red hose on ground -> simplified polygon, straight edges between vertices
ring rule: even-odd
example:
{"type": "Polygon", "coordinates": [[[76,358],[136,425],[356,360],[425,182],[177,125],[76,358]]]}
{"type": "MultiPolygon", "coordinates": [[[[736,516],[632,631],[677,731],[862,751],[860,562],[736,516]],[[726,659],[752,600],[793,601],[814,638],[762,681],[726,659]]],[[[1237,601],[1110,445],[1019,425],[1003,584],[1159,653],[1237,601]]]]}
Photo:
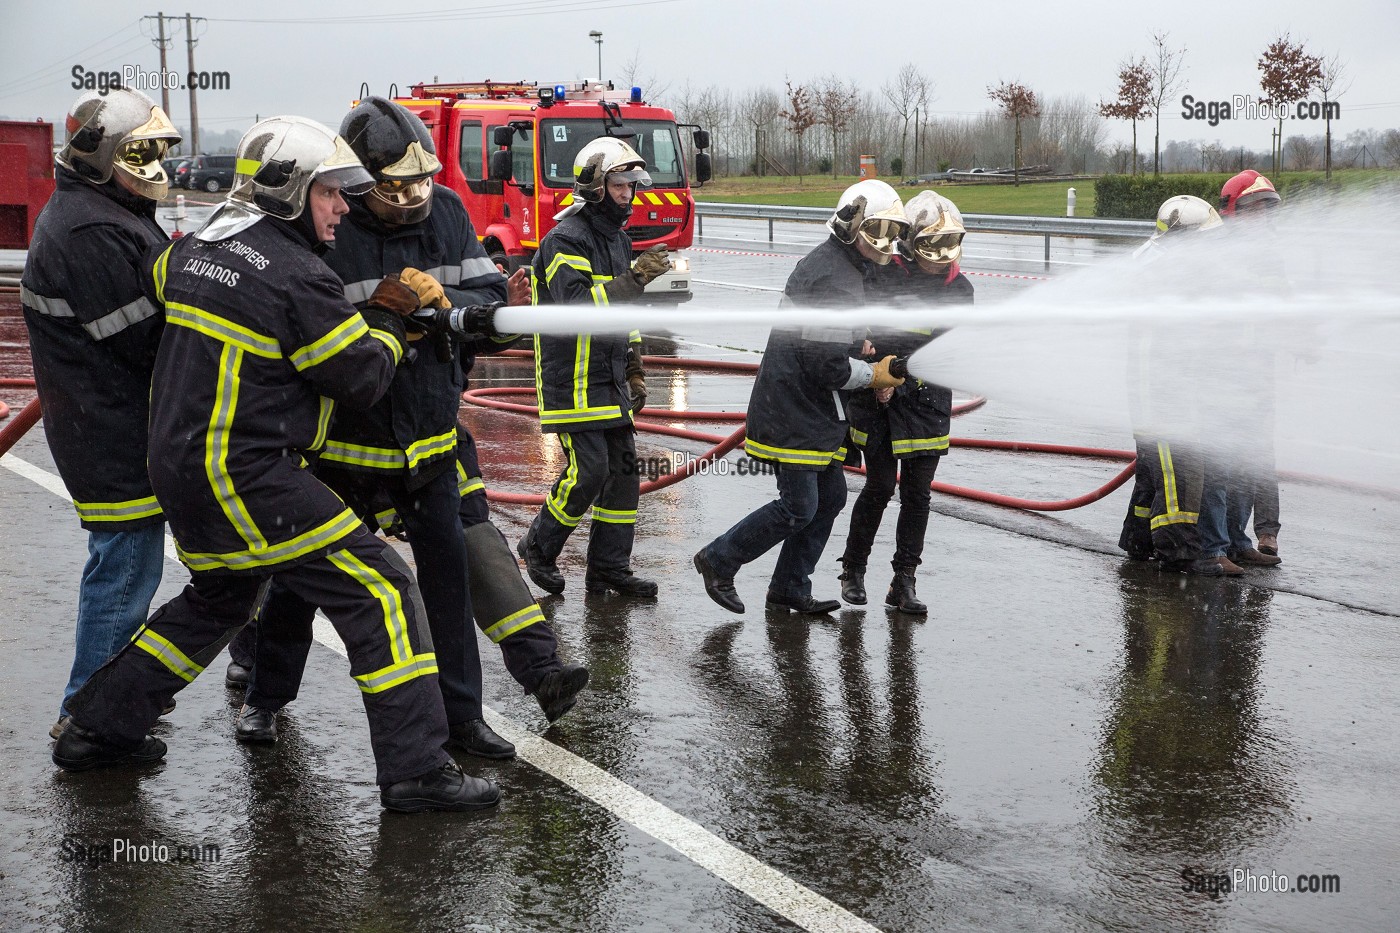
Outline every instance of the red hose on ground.
{"type": "Polygon", "coordinates": [[[30,402],[11,420],[0,430],[0,455],[7,453],[12,446],[36,423],[40,420],[41,415],[39,399],[37,397],[30,402]]]}

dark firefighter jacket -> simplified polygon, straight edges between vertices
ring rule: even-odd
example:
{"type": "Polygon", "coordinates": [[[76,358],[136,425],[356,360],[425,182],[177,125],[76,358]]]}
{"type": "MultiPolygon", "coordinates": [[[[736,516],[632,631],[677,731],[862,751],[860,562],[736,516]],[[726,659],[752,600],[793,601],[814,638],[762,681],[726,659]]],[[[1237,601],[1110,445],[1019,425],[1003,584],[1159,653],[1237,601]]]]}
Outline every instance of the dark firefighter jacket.
{"type": "Polygon", "coordinates": [[[324,445],[334,404],[367,409],[386,392],[405,349],[400,333],[373,328],[344,296],[341,282],[311,250],[305,237],[289,223],[267,218],[216,244],[186,236],[156,258],[151,276],[152,296],[165,307],[167,326],[153,375],[150,431],[152,484],[170,523],[182,560],[194,571],[264,571],[317,558],[342,539],[365,531],[352,510],[310,472],[302,455],[324,445]]]}
{"type": "MultiPolygon", "coordinates": [[[[898,387],[884,408],[888,421],[892,452],[897,459],[940,455],[948,451],[952,400],[952,392],[948,388],[911,377],[898,387]]],[[[896,260],[882,269],[876,280],[876,299],[908,307],[920,308],[939,303],[972,303],[974,287],[962,273],[954,269],[946,276],[927,275],[896,260]]],[[[903,330],[891,328],[876,328],[867,333],[878,359],[890,354],[907,358],[944,331],[931,329],[903,330]]],[[[863,447],[873,422],[882,413],[872,390],[853,392],[850,405],[851,438],[856,444],[863,447]]]]}
{"type": "MultiPolygon", "coordinates": [[[[852,378],[851,357],[858,355],[860,338],[852,328],[801,327],[772,329],[749,402],[745,450],[748,455],[794,468],[820,470],[845,457],[848,391],[843,388],[852,378]]],[[[866,304],[867,263],[850,247],[831,236],[798,263],[785,285],[785,304],[836,309],[854,309],[866,304]]]]}
{"type": "Polygon", "coordinates": [[[118,531],[160,522],[163,518],[147,474],[147,425],[151,376],[164,322],[158,308],[142,294],[142,258],[169,240],[154,220],[154,203],[124,192],[114,181],[98,188],[59,167],[56,192],[39,215],[21,283],[21,294],[47,439],[60,474],[73,500],[84,529],[118,531]]]}
{"type": "MultiPolygon", "coordinates": [[[[456,460],[457,422],[464,367],[470,368],[470,356],[454,341],[451,361],[439,361],[429,340],[415,342],[416,358],[399,366],[388,393],[369,410],[338,409],[320,459],[333,467],[387,474],[407,472],[410,484],[427,481],[456,460]]],[[[358,198],[347,198],[351,211],[337,230],[335,248],[326,254],[325,261],[344,283],[346,297],[361,308],[384,276],[398,274],[407,266],[434,275],[456,307],[506,301],[506,280],[482,248],[459,196],[448,188],[434,185],[431,214],[420,223],[396,227],[383,224],[358,198]]],[[[515,338],[510,336],[497,344],[503,348],[515,338]]]]}
{"type": "MultiPolygon", "coordinates": [[[[543,432],[570,432],[602,429],[631,424],[630,398],[625,373],[628,342],[640,344],[640,335],[635,330],[628,336],[582,333],[572,336],[536,335],[534,340],[537,393],[541,426],[543,432]]],[[[609,305],[603,284],[631,270],[631,240],[618,225],[607,220],[590,206],[558,223],[543,239],[531,265],[532,304],[584,304],[579,310],[580,327],[588,320],[588,307],[609,305]]]]}

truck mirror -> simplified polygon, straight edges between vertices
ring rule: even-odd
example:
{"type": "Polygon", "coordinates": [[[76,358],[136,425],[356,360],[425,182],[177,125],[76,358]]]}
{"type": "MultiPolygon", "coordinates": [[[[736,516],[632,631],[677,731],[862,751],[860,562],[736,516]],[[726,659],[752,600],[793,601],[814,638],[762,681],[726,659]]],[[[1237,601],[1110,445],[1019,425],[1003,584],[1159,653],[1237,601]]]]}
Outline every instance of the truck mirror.
{"type": "Polygon", "coordinates": [[[508,149],[495,150],[490,154],[489,169],[489,180],[502,182],[512,180],[513,176],[513,159],[512,152],[508,149]]]}
{"type": "Polygon", "coordinates": [[[695,148],[699,150],[704,150],[710,146],[710,136],[707,130],[695,130],[692,135],[692,140],[695,148]]]}
{"type": "Polygon", "coordinates": [[[492,140],[494,145],[507,147],[512,144],[514,133],[514,127],[508,125],[495,127],[492,132],[492,140]]]}
{"type": "Polygon", "coordinates": [[[712,166],[710,154],[703,152],[698,152],[695,156],[695,172],[697,183],[702,185],[712,179],[712,166]]]}

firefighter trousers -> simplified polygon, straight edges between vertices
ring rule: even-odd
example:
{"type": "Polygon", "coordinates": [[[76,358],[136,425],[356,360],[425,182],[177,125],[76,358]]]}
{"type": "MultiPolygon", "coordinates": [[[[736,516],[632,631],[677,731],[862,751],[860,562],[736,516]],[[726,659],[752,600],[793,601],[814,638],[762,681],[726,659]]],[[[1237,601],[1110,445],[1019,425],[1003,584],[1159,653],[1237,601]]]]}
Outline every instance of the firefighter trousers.
{"type": "Polygon", "coordinates": [[[558,556],[570,534],[592,507],[593,522],[588,547],[588,564],[590,568],[625,570],[630,568],[639,497],[640,471],[637,467],[634,428],[627,425],[599,430],[558,433],[567,461],[534,523],[535,541],[546,558],[552,561],[558,556]]]}
{"type": "Polygon", "coordinates": [[[1134,560],[1146,560],[1152,558],[1154,550],[1151,525],[1152,507],[1156,492],[1153,465],[1158,459],[1156,442],[1140,436],[1135,436],[1136,457],[1133,486],[1118,545],[1134,560]]]}
{"type": "Polygon", "coordinates": [[[428,773],[449,760],[443,748],[448,735],[433,648],[408,570],[381,542],[363,530],[338,543],[332,551],[316,559],[265,575],[246,573],[195,572],[183,592],[156,611],[128,645],[93,676],[69,703],[76,723],[125,748],[139,744],[170,699],[201,673],[249,617],[264,584],[272,579],[309,604],[322,608],[347,647],[352,677],[360,688],[369,726],[380,786],[428,773]]]}
{"type": "Polygon", "coordinates": [[[1198,444],[1160,440],[1156,443],[1155,456],[1148,457],[1153,476],[1153,497],[1149,522],[1154,550],[1161,559],[1169,562],[1199,559],[1201,555],[1198,521],[1205,475],[1204,452],[1198,444]]]}
{"type": "Polygon", "coordinates": [[[866,469],[866,481],[853,507],[846,546],[841,560],[845,568],[864,571],[885,510],[897,487],[901,496],[896,528],[896,549],[891,563],[896,572],[915,570],[920,564],[929,517],[931,496],[930,486],[942,455],[898,459],[894,456],[888,425],[888,416],[882,411],[872,426],[863,449],[866,469]]]}

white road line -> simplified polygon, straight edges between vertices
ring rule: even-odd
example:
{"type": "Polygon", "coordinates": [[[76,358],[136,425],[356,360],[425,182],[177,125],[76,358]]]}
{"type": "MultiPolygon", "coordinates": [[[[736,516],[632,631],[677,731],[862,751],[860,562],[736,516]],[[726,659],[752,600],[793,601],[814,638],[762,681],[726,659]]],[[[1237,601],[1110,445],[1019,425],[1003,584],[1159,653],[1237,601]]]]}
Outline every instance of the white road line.
{"type": "MultiPolygon", "coordinates": [[[[707,829],[582,758],[528,731],[523,725],[486,706],[483,711],[491,728],[517,746],[517,757],[541,770],[627,823],[672,848],[691,861],[803,929],[820,933],[879,933],[878,928],[716,836],[707,829]]],[[[0,465],[71,502],[62,479],[9,453],[0,458],[0,465]]],[[[330,622],[319,612],[312,626],[316,640],[343,657],[348,653],[330,622]]],[[[173,538],[166,534],[166,554],[174,558],[173,538]]]]}

